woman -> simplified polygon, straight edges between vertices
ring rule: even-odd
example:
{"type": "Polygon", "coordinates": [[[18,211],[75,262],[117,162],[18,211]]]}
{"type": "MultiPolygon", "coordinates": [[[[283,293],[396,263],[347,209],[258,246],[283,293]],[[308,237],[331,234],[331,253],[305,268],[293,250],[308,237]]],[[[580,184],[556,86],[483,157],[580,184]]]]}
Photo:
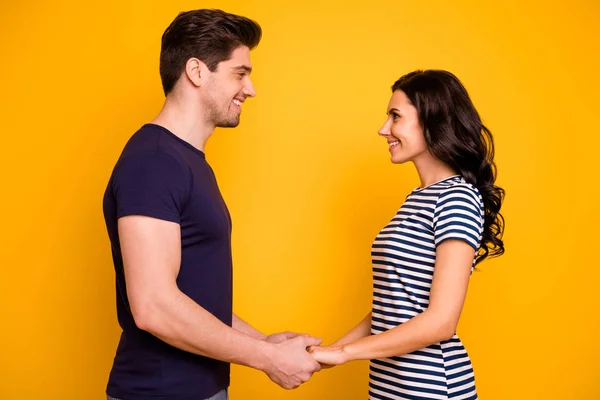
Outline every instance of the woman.
{"type": "Polygon", "coordinates": [[[438,70],[410,72],[394,83],[385,123],[378,133],[388,142],[392,163],[401,164],[411,161],[415,166],[422,184],[407,196],[405,202],[391,221],[377,236],[372,246],[374,289],[372,311],[353,329],[334,344],[324,347],[310,347],[311,354],[323,365],[338,365],[353,360],[370,359],[369,399],[477,399],[471,360],[455,331],[463,305],[472,268],[489,256],[498,256],[504,253],[502,238],[504,222],[499,212],[505,191],[495,185],[494,145],[491,133],[483,124],[464,87],[452,73],[438,70]]]}

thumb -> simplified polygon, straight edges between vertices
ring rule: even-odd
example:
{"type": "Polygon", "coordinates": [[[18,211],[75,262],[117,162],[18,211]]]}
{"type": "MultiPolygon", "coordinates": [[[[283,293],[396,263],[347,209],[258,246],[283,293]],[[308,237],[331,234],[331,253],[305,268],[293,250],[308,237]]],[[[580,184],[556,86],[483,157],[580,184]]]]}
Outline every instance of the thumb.
{"type": "Polygon", "coordinates": [[[320,338],[309,336],[304,338],[305,347],[313,346],[317,346],[321,344],[322,343],[322,339],[320,338]]]}
{"type": "Polygon", "coordinates": [[[300,336],[302,335],[294,332],[289,331],[285,331],[281,333],[287,338],[285,339],[292,339],[298,336],[300,336]]]}
{"type": "Polygon", "coordinates": [[[310,346],[308,347],[307,348],[307,352],[308,352],[312,354],[320,347],[316,346],[310,346]]]}

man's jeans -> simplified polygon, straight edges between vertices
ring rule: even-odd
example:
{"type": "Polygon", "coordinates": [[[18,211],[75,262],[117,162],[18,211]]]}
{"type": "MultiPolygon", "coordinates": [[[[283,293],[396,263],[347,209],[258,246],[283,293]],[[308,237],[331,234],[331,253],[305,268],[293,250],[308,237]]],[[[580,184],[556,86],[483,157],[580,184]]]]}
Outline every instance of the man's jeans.
{"type": "MultiPolygon", "coordinates": [[[[206,400],[228,400],[228,393],[227,389],[223,389],[223,390],[214,395],[209,398],[205,399],[206,400]]],[[[107,400],[121,400],[123,399],[112,398],[114,397],[107,396],[107,400]]]]}

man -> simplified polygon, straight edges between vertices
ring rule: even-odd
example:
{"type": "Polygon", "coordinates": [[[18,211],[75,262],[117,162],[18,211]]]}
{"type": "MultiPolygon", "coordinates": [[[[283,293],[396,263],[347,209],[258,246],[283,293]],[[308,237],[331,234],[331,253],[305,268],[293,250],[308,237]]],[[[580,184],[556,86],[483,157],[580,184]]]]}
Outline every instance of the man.
{"type": "Polygon", "coordinates": [[[287,332],[265,336],[232,313],[231,220],[211,168],[205,160],[204,146],[216,127],[234,127],[238,125],[244,100],[256,96],[250,76],[252,68],[249,53],[260,41],[262,28],[254,21],[218,10],[196,10],[179,14],[163,34],[160,61],[160,72],[166,99],[162,110],[152,122],[143,126],[129,140],[115,166],[104,196],[103,208],[111,244],[116,276],[118,321],[123,330],[107,386],[107,397],[125,400],[180,400],[227,399],[230,363],[245,365],[264,371],[274,382],[287,389],[296,388],[321,367],[306,350],[308,346],[321,344],[319,339],[287,332]]]}

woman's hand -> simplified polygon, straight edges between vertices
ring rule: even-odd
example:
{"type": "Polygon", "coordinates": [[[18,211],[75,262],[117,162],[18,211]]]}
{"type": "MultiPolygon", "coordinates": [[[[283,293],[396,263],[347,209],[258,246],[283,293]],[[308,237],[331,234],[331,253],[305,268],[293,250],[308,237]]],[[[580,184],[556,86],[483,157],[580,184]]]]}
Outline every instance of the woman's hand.
{"type": "Polygon", "coordinates": [[[350,361],[348,355],[344,350],[344,346],[333,346],[313,346],[309,347],[308,351],[315,359],[318,362],[325,368],[343,364],[350,361]]]}

